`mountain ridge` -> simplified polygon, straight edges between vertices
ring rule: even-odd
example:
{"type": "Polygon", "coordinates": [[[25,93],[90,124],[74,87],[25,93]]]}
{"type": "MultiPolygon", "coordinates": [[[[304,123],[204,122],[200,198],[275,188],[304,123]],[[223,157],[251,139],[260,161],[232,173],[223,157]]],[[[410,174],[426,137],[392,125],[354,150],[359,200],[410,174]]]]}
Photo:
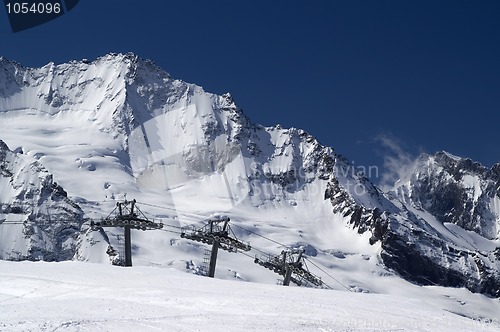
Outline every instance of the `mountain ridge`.
{"type": "MultiPolygon", "coordinates": [[[[368,248],[362,249],[372,253],[373,262],[380,261],[389,270],[413,282],[466,288],[498,297],[500,286],[499,239],[498,164],[489,170],[473,162],[456,158],[445,152],[421,158],[436,161],[421,172],[413,170],[406,181],[398,183],[391,192],[384,193],[331,148],[322,145],[311,135],[300,129],[262,126],[254,123],[237,107],[229,93],[221,96],[205,92],[201,87],[175,79],[152,62],[128,53],[106,55],[93,61],[83,60],[57,65],[50,63],[40,68],[26,68],[2,58],[0,74],[0,139],[7,141],[13,149],[39,161],[55,176],[68,194],[91,218],[102,217],[122,195],[144,197],[179,210],[192,209],[192,198],[202,198],[195,209],[204,213],[220,210],[239,216],[256,214],[272,220],[268,223],[245,221],[273,234],[277,231],[274,224],[292,228],[286,231],[289,245],[301,243],[317,247],[324,242],[325,249],[334,247],[336,235],[323,232],[317,224],[322,223],[339,231],[347,224],[359,234],[369,234],[369,245],[380,244],[380,253],[368,248]],[[449,203],[440,197],[447,191],[457,193],[449,203]],[[293,235],[294,226],[302,232],[293,235]],[[303,219],[312,219],[305,225],[303,219]]],[[[110,260],[101,252],[110,246],[117,246],[118,234],[106,239],[101,233],[92,235],[87,226],[81,225],[76,259],[104,262],[110,260]]],[[[139,241],[137,255],[154,249],[145,238],[139,241]]],[[[181,224],[190,222],[184,215],[160,214],[181,224]]],[[[171,240],[169,250],[188,261],[187,252],[179,252],[171,240]]]]}

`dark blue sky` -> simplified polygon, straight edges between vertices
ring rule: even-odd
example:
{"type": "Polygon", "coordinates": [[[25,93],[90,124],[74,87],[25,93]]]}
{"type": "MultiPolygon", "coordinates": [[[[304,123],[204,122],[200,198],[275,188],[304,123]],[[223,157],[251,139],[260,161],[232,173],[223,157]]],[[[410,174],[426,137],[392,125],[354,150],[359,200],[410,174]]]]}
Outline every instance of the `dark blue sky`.
{"type": "Polygon", "coordinates": [[[500,117],[500,1],[327,1],[238,1],[82,0],[73,10],[53,21],[35,28],[13,34],[9,29],[4,8],[0,14],[0,54],[30,67],[43,65],[50,61],[58,63],[86,58],[92,59],[110,52],[134,52],[142,57],[152,59],[174,77],[203,86],[206,91],[217,93],[231,92],[236,102],[253,121],[266,125],[281,124],[286,127],[302,128],[350,159],[358,166],[382,165],[384,156],[394,154],[394,143],[408,154],[445,150],[457,155],[471,158],[488,166],[500,161],[499,131],[500,117]]]}

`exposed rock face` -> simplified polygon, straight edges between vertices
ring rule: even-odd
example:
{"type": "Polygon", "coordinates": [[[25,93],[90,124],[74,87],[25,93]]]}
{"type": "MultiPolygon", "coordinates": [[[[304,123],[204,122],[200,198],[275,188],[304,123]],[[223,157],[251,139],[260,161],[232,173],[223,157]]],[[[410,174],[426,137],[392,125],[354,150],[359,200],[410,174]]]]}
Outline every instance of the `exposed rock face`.
{"type": "Polygon", "coordinates": [[[418,158],[411,172],[397,182],[390,194],[402,203],[403,208],[410,210],[428,224],[421,231],[414,229],[407,235],[412,245],[404,247],[392,237],[390,246],[393,252],[398,251],[403,259],[399,261],[385,257],[387,265],[403,272],[406,278],[423,283],[427,282],[442,285],[465,287],[473,291],[484,293],[494,296],[500,296],[500,240],[500,201],[498,191],[499,181],[498,164],[489,169],[468,159],[460,158],[445,152],[438,152],[433,156],[423,155],[418,158]],[[426,255],[418,254],[427,251],[426,255]]]}
{"type": "Polygon", "coordinates": [[[499,190],[500,183],[499,164],[489,169],[469,159],[464,159],[456,157],[444,152],[439,152],[434,156],[424,155],[420,157],[414,171],[405,182],[399,181],[394,190],[401,199],[416,208],[425,210],[434,216],[442,223],[446,222],[455,224],[466,230],[473,231],[490,240],[500,237],[500,222],[497,205],[500,197],[499,190]]]}
{"type": "Polygon", "coordinates": [[[422,155],[416,162],[411,172],[404,178],[399,180],[391,191],[383,196],[361,176],[356,179],[356,184],[350,183],[343,186],[339,184],[338,177],[330,181],[325,197],[331,200],[335,212],[339,212],[349,218],[349,222],[361,232],[372,231],[371,242],[380,241],[382,246],[381,257],[385,265],[408,280],[425,285],[438,285],[467,288],[474,292],[484,293],[496,297],[500,296],[500,251],[499,230],[500,221],[498,187],[499,183],[498,165],[488,169],[468,159],[459,158],[444,152],[439,152],[434,156],[422,155]],[[358,185],[358,192],[364,193],[358,197],[347,189],[358,185]]]}
{"type": "Polygon", "coordinates": [[[55,261],[72,259],[76,252],[78,239],[83,221],[83,212],[77,204],[67,198],[67,194],[61,186],[54,182],[53,177],[39,162],[21,154],[10,151],[4,142],[0,140],[0,185],[2,189],[0,202],[0,258],[16,260],[38,260],[55,261]]]}

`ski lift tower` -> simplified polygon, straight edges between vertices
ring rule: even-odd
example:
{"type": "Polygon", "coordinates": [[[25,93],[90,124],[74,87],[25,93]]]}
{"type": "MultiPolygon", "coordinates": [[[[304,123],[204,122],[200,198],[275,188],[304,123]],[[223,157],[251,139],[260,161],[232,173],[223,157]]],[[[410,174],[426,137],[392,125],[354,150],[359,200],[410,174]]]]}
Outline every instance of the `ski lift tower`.
{"type": "Polygon", "coordinates": [[[269,269],[283,277],[283,286],[289,286],[291,281],[292,282],[299,286],[311,284],[318,287],[323,286],[323,283],[319,277],[317,277],[308,271],[304,261],[303,255],[304,251],[303,249],[291,249],[287,250],[283,250],[280,255],[270,255],[263,258],[255,258],[254,262],[264,267],[269,269]]]}
{"type": "Polygon", "coordinates": [[[245,251],[250,251],[251,247],[250,244],[237,240],[229,225],[230,218],[226,216],[216,216],[207,220],[207,224],[198,229],[191,228],[187,230],[182,228],[180,237],[207,244],[212,245],[208,274],[209,277],[214,278],[215,272],[216,262],[219,248],[231,252],[237,252],[238,249],[245,251]],[[234,237],[229,236],[231,232],[234,237]]]}
{"type": "Polygon", "coordinates": [[[151,230],[155,230],[163,228],[163,223],[156,223],[147,219],[145,215],[140,210],[136,205],[136,201],[135,199],[131,201],[117,202],[115,209],[108,216],[108,217],[97,222],[91,221],[91,227],[124,227],[125,257],[125,266],[129,267],[132,266],[131,237],[131,229],[144,230],[142,231],[151,230]]]}

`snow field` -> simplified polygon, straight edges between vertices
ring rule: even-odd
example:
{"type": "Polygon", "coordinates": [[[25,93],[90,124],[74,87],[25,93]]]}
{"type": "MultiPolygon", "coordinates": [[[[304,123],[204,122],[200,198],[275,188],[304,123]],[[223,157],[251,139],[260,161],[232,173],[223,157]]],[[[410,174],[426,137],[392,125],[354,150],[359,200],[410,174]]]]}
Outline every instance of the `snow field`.
{"type": "Polygon", "coordinates": [[[407,298],[391,295],[355,293],[340,291],[278,286],[213,279],[182,273],[173,269],[154,267],[123,268],[100,264],[73,262],[50,263],[42,262],[12,262],[0,261],[0,330],[5,331],[218,331],[222,330],[233,331],[471,331],[497,331],[500,327],[497,322],[489,320],[472,320],[440,308],[424,297],[407,298]]]}

